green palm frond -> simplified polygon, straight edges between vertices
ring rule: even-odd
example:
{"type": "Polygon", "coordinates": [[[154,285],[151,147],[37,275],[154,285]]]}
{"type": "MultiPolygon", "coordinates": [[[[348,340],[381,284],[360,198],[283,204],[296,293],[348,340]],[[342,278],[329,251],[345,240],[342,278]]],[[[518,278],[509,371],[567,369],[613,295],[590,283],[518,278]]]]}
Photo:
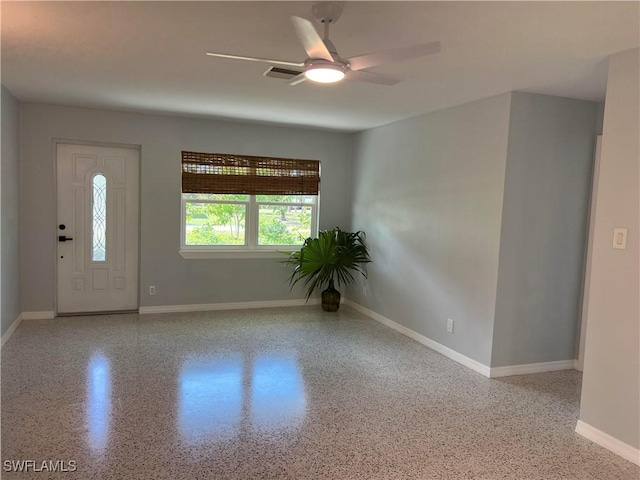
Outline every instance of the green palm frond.
{"type": "Polygon", "coordinates": [[[365,243],[364,232],[345,232],[336,227],[332,230],[320,231],[317,238],[307,238],[299,251],[292,252],[286,263],[292,266],[293,270],[289,280],[292,287],[302,280],[307,290],[307,300],[317,290],[321,290],[335,282],[339,287],[351,285],[355,282],[354,272],[366,276],[365,264],[371,262],[368,250],[365,243]]]}

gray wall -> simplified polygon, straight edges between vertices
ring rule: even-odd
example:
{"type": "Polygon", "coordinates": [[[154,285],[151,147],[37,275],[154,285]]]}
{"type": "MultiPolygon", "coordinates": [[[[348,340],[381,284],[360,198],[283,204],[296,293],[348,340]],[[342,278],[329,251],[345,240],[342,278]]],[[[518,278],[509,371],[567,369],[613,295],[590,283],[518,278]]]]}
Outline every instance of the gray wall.
{"type": "Polygon", "coordinates": [[[492,359],[492,367],[574,359],[577,328],[579,321],[587,224],[596,129],[597,103],[550,96],[514,92],[512,96],[504,200],[492,359]]]}
{"type": "Polygon", "coordinates": [[[498,269],[498,260],[507,146],[510,94],[501,95],[359,133],[355,136],[352,182],[352,228],[366,231],[374,262],[368,267],[367,296],[363,295],[363,284],[348,295],[355,302],[486,365],[490,364],[498,269]],[[446,332],[447,317],[455,321],[454,335],[446,332]]]}
{"type": "Polygon", "coordinates": [[[366,230],[374,261],[368,268],[369,277],[348,293],[354,301],[464,355],[492,367],[575,359],[575,345],[579,317],[589,196],[598,107],[596,103],[549,96],[514,92],[399,122],[355,135],[352,183],[352,228],[366,230]],[[446,333],[446,318],[455,320],[454,334],[446,333]]]}
{"type": "Polygon", "coordinates": [[[605,102],[599,102],[597,105],[596,129],[596,135],[602,135],[603,131],[604,117],[604,110],[605,102]]]}
{"type": "Polygon", "coordinates": [[[638,133],[640,129],[639,93],[640,77],[640,48],[611,56],[610,63],[604,117],[604,125],[596,207],[588,302],[587,332],[580,417],[582,421],[636,448],[640,448],[640,335],[640,247],[639,243],[640,217],[640,141],[638,133]],[[612,249],[613,229],[617,227],[628,227],[627,250],[612,249]]]}
{"type": "Polygon", "coordinates": [[[2,132],[1,147],[1,184],[0,188],[1,196],[1,230],[1,283],[1,334],[5,332],[21,313],[20,263],[19,208],[19,104],[17,100],[3,85],[1,91],[1,128],[2,132]]]}
{"type": "Polygon", "coordinates": [[[54,165],[52,142],[53,138],[142,145],[141,176],[141,306],[272,300],[304,297],[300,290],[290,293],[284,268],[277,259],[235,259],[185,260],[179,254],[181,176],[180,151],[187,150],[315,159],[322,161],[320,228],[347,227],[349,223],[349,165],[351,153],[351,135],[317,130],[171,117],[35,104],[21,104],[21,203],[23,250],[22,262],[23,311],[45,311],[54,309],[55,216],[54,165]],[[148,285],[156,285],[157,293],[154,297],[148,295],[148,285]]]}

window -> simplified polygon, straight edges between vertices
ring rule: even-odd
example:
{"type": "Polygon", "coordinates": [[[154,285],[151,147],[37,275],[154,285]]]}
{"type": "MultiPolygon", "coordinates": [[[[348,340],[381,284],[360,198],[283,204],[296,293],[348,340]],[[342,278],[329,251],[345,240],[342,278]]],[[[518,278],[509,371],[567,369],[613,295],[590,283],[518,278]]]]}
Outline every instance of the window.
{"type": "Polygon", "coordinates": [[[96,174],[93,179],[92,237],[92,261],[97,262],[104,262],[106,258],[106,180],[105,176],[101,174],[96,174]]]}
{"type": "Polygon", "coordinates": [[[181,254],[186,257],[195,257],[204,252],[267,252],[302,245],[305,239],[317,233],[317,214],[320,171],[316,161],[187,152],[182,152],[182,227],[181,254]]]}

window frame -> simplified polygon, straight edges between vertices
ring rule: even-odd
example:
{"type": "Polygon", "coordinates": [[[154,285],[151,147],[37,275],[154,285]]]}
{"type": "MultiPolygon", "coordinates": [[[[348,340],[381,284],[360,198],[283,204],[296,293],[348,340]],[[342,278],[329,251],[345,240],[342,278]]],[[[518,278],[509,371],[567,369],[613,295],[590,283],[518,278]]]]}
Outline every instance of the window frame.
{"type": "Polygon", "coordinates": [[[264,205],[306,207],[311,207],[311,237],[317,236],[320,198],[320,194],[314,195],[300,195],[302,196],[311,197],[315,200],[309,203],[293,202],[266,202],[257,200],[258,194],[249,194],[249,201],[200,199],[185,198],[186,193],[181,193],[181,213],[180,246],[179,252],[182,257],[187,259],[206,258],[282,258],[282,252],[297,251],[302,245],[258,245],[259,221],[259,208],[264,205]],[[235,204],[246,205],[245,226],[245,241],[243,245],[186,245],[186,207],[187,203],[235,204]]]}

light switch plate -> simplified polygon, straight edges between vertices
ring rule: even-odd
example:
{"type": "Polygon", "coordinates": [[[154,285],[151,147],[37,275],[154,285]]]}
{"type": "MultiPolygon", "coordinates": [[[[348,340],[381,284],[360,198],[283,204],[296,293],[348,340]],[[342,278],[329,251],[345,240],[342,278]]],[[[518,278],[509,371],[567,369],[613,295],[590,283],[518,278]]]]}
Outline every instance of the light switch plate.
{"type": "Polygon", "coordinates": [[[627,237],[627,228],[614,228],[613,243],[613,249],[626,249],[627,237]]]}

